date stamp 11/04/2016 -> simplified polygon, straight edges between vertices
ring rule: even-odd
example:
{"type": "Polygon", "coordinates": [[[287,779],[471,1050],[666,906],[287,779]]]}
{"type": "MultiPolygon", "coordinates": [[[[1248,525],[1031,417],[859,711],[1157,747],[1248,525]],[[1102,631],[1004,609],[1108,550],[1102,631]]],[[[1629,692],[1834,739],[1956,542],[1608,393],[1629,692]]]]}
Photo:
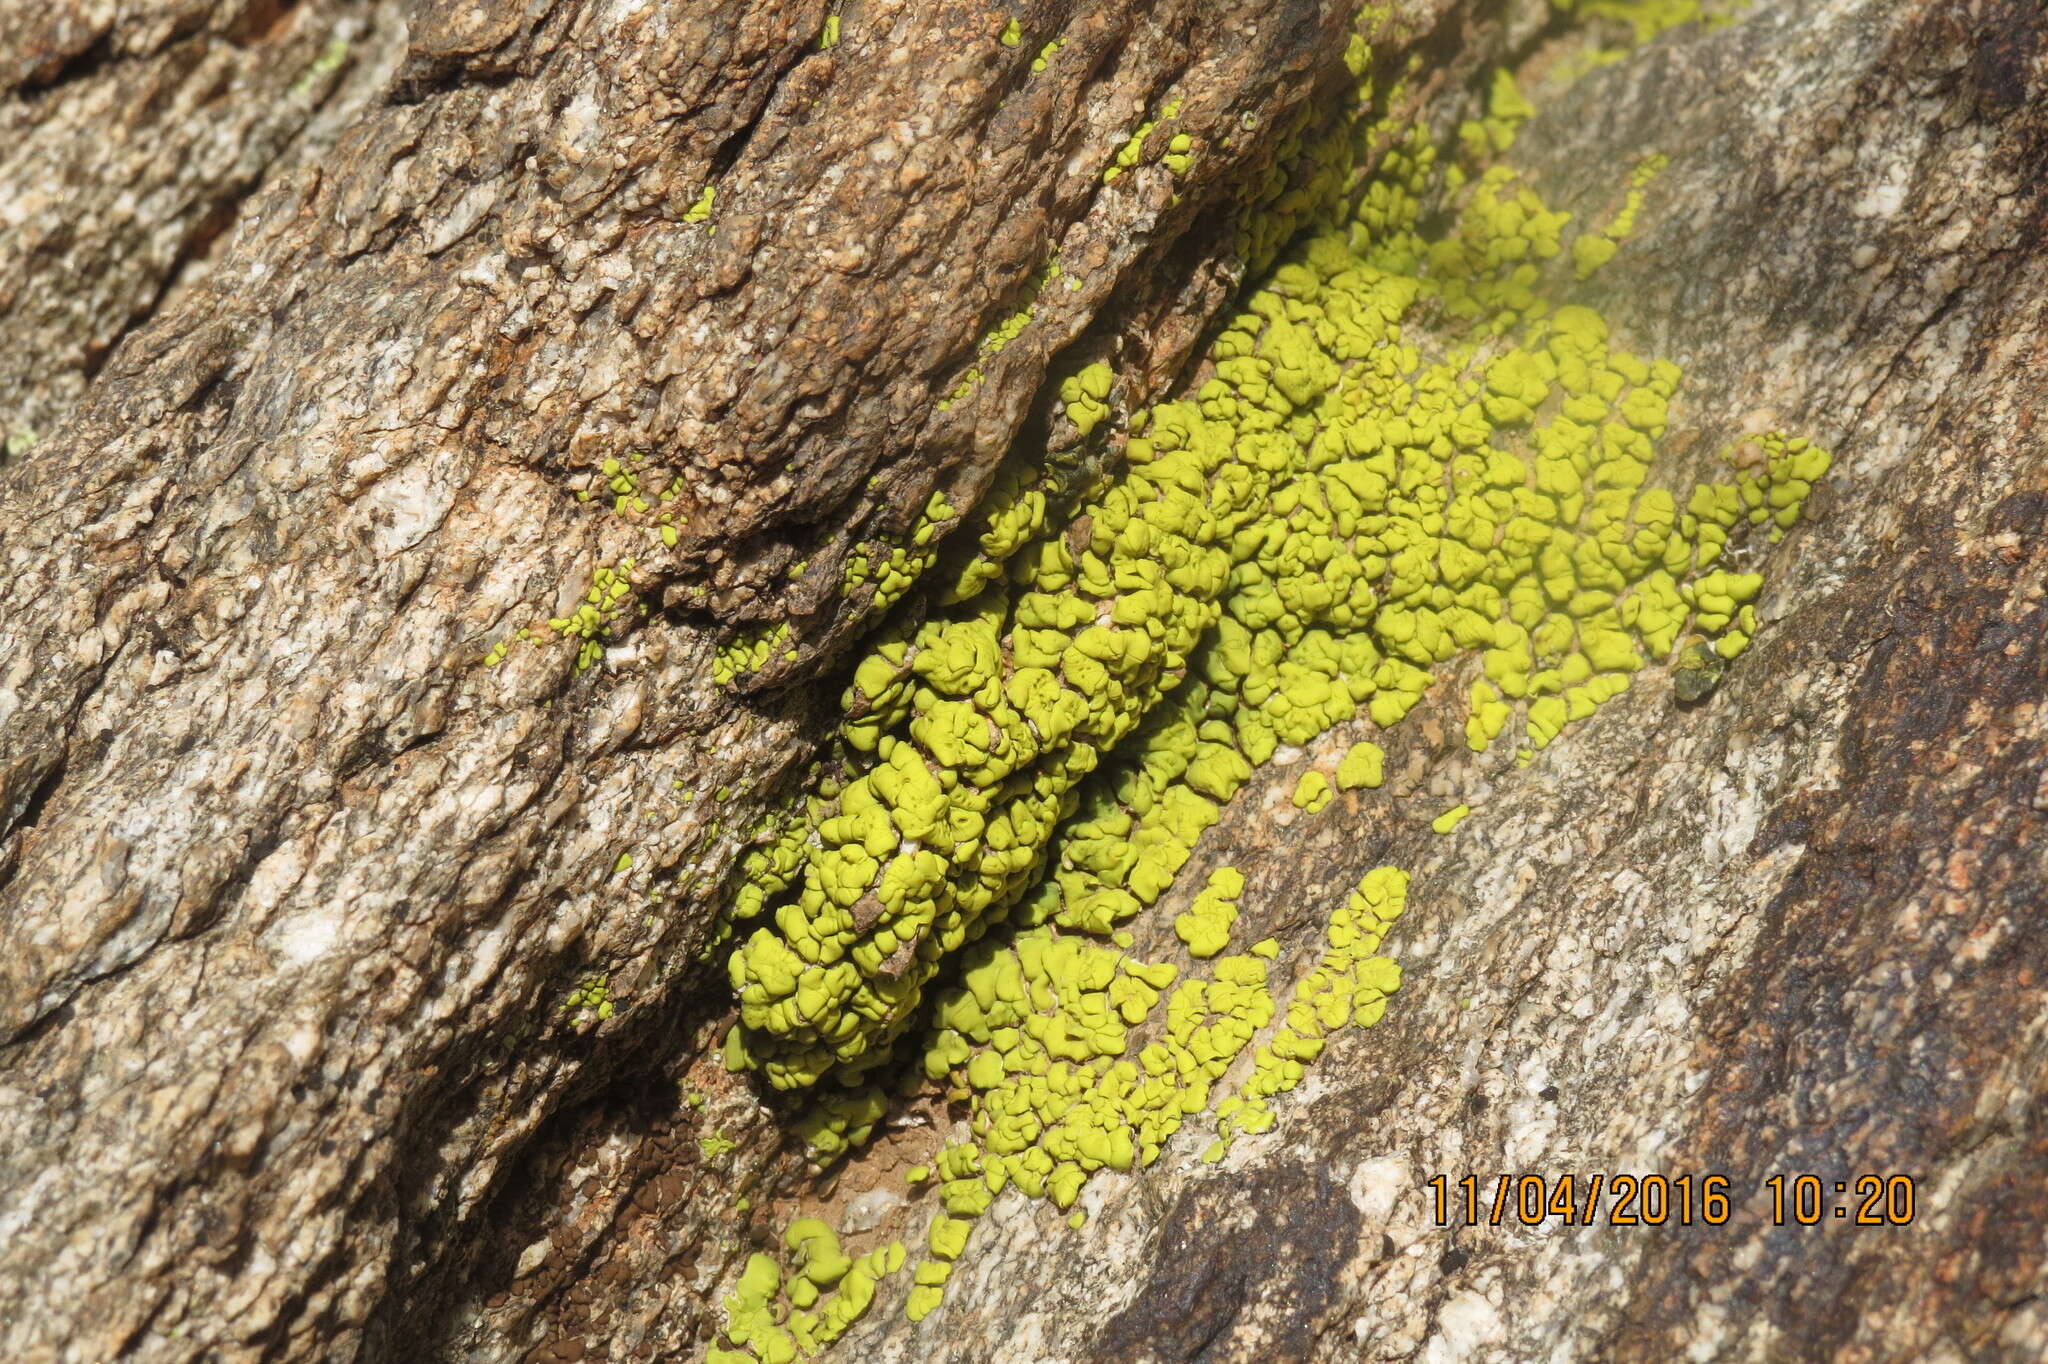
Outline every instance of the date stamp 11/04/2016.
{"type": "MultiPolygon", "coordinates": [[[[1506,1173],[1491,1177],[1437,1175],[1426,1182],[1436,1226],[1577,1225],[1673,1227],[1726,1224],[1738,1215],[1737,1189],[1725,1175],[1587,1174],[1550,1176],[1506,1173]]],[[[1774,1175],[1749,1192],[1768,1200],[1767,1220],[1774,1226],[1844,1225],[1897,1228],[1912,1225],[1918,1206],[1914,1176],[1869,1174],[1830,1180],[1814,1174],[1774,1175]]]]}

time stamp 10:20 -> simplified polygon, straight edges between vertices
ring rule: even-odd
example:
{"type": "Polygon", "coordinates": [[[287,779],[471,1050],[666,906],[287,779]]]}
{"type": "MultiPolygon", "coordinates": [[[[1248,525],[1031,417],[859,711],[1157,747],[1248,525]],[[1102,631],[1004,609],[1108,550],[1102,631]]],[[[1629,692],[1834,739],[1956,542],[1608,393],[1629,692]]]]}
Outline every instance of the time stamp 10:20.
{"type": "MultiPolygon", "coordinates": [[[[1539,1225],[1550,1221],[1564,1225],[1657,1226],[1724,1225],[1734,1215],[1731,1180],[1724,1175],[1684,1176],[1605,1174],[1546,1176],[1503,1174],[1490,1181],[1471,1174],[1455,1180],[1440,1174],[1428,1181],[1436,1225],[1539,1225]]],[[[1912,1176],[1867,1174],[1833,1182],[1811,1174],[1772,1176],[1760,1188],[1769,1195],[1771,1226],[1813,1226],[1834,1222],[1857,1226],[1904,1227],[1914,1222],[1917,1188],[1912,1176]]]]}

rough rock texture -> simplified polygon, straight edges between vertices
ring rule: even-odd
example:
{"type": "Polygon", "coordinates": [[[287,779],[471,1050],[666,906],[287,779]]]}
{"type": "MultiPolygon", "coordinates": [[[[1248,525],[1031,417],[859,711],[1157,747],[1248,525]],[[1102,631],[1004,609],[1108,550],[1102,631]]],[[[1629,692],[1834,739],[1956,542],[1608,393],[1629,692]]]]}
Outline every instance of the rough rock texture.
{"type": "Polygon", "coordinates": [[[186,0],[125,4],[109,0],[12,4],[0,13],[0,261],[0,330],[9,340],[0,358],[0,462],[56,427],[123,337],[204,273],[243,201],[261,183],[320,156],[387,78],[403,34],[397,5],[366,0],[186,0]]]}
{"type": "MultiPolygon", "coordinates": [[[[876,1359],[2035,1359],[2047,1351],[2042,1083],[2048,865],[2048,397],[2045,23],[2037,6],[1759,5],[1734,28],[1679,31],[1547,102],[1514,151],[1559,201],[1596,209],[1620,166],[1651,150],[1672,157],[1645,228],[1589,294],[1644,352],[1685,358],[1689,376],[1671,444],[1697,429],[1696,466],[1745,423],[1779,420],[1840,452],[1829,509],[1776,562],[1762,641],[1705,703],[1679,708],[1665,686],[1640,687],[1522,772],[1463,753],[1459,677],[1434,728],[1419,714],[1387,746],[1401,778],[1287,825],[1297,766],[1276,766],[1232,805],[1175,892],[1184,901],[1212,861],[1246,869],[1251,928],[1299,945],[1366,867],[1389,861],[1416,871],[1410,911],[1388,944],[1409,970],[1387,1023],[1324,1057],[1273,1134],[1240,1142],[1220,1169],[1198,1163],[1199,1137],[1159,1168],[1083,1195],[1089,1224],[1074,1234],[1049,1206],[999,1198],[937,1312],[920,1326],[884,1317],[853,1352],[876,1359]],[[1726,1175],[1733,1213],[1726,1226],[1486,1225],[1498,1176],[1596,1174],[1726,1175]],[[1857,1176],[1913,1175],[1918,1218],[1905,1230],[1854,1226],[1857,1176]],[[1821,1224],[1773,1228],[1767,1178],[1808,1173],[1824,1181],[1821,1224]],[[1479,1176],[1482,1226],[1438,1227],[1429,1178],[1479,1176]],[[1428,819],[1464,798],[1481,807],[1449,839],[1430,833],[1428,819]]],[[[1325,762],[1361,732],[1334,732],[1312,756],[1325,762]]]]}
{"type": "MultiPolygon", "coordinates": [[[[1014,440],[1045,442],[1048,376],[1110,358],[1135,404],[1172,385],[1236,281],[1229,202],[1341,77],[1349,7],[1305,0],[1023,6],[1026,32],[1070,38],[1044,72],[995,37],[1011,11],[961,0],[841,5],[842,43],[819,51],[825,5],[415,4],[400,41],[386,6],[309,3],[291,11],[165,5],[7,15],[6,119],[67,173],[154,206],[62,236],[46,208],[0,220],[0,312],[52,341],[48,376],[0,364],[0,421],[44,434],[0,475],[0,1334],[16,1359],[696,1358],[736,1261],[804,1209],[873,1235],[918,1234],[929,1211],[889,1175],[928,1156],[949,1115],[923,1099],[836,1180],[811,1181],[770,1105],[712,1056],[731,1005],[699,957],[747,830],[799,777],[865,604],[836,590],[855,544],[905,527],[935,488],[970,504],[1014,440]],[[581,601],[593,573],[632,557],[636,600],[592,669],[560,646],[487,649],[581,601]],[[1102,185],[1099,166],[1171,87],[1193,131],[1233,130],[1235,152],[1102,185]],[[685,487],[674,547],[611,505],[598,469],[637,450],[685,487]],[[742,696],[710,685],[711,653],[735,625],[788,620],[792,639],[742,696]],[[1056,249],[1067,277],[965,401],[937,410],[1056,249]],[[227,153],[94,161],[87,132],[105,122],[227,153]],[[344,23],[371,54],[297,85],[344,23]],[[600,976],[618,1005],[603,1021],[562,1001],[600,976]]],[[[1245,920],[1296,955],[1367,866],[1410,867],[1413,907],[1389,945],[1409,974],[1383,1025],[1332,1047],[1270,1133],[1205,1166],[1191,1133],[1144,1175],[1092,1183],[1078,1233],[1042,1205],[999,1199],[935,1314],[912,1327],[888,1290],[848,1359],[2038,1358],[2047,1349],[2041,901],[2048,895],[2048,352],[2048,20],[2027,0],[1761,0],[1730,28],[1682,27],[1571,84],[1545,7],[1410,3],[1377,64],[1428,54],[1411,97],[1447,133],[1483,60],[1515,52],[1542,111],[1514,151],[1557,204],[1608,212],[1618,165],[1670,155],[1638,234],[1588,292],[1637,348],[1687,363],[1670,446],[1697,472],[1738,431],[1782,424],[1837,451],[1827,507],[1777,558],[1760,641],[1696,707],[1646,681],[1522,771],[1463,751],[1459,677],[1388,741],[1391,781],[1304,817],[1286,803],[1300,766],[1278,763],[1238,797],[1175,891],[1226,860],[1246,870],[1245,920]],[[1425,1180],[1468,1174],[1725,1173],[1736,1215],[1721,1227],[1436,1227],[1425,1180]],[[1767,1177],[1916,1175],[1914,1227],[1768,1227],[1767,1177]],[[1461,799],[1480,809],[1449,838],[1427,821],[1461,799]]],[[[1170,901],[1139,926],[1141,949],[1169,941],[1170,901]]]]}
{"type": "MultiPolygon", "coordinates": [[[[838,46],[819,50],[826,4],[415,6],[381,84],[316,156],[255,155],[309,118],[264,113],[280,63],[235,43],[242,17],[205,8],[20,15],[19,120],[126,196],[160,181],[223,204],[272,167],[205,272],[176,272],[197,215],[165,210],[124,229],[182,243],[118,278],[94,268],[129,238],[14,234],[34,309],[84,275],[110,291],[93,324],[31,314],[92,382],[60,425],[0,476],[6,625],[0,627],[0,1010],[2,1339],[26,1359],[403,1356],[438,1302],[505,1245],[491,1199],[551,1113],[654,1060],[674,1065],[688,1010],[721,1010],[715,974],[691,972],[740,841],[819,732],[809,688],[754,703],[709,684],[721,620],[796,615],[804,629],[769,674],[822,670],[867,603],[835,591],[857,533],[900,531],[936,485],[969,505],[1029,412],[1047,369],[1116,300],[1119,318],[1085,343],[1136,374],[1171,375],[1235,281],[1226,200],[1271,160],[1283,127],[1337,80],[1351,14],[1337,3],[1047,6],[1031,26],[1068,42],[1040,74],[1031,47],[999,42],[1007,11],[977,3],[848,6],[838,46]],[[220,45],[255,89],[219,84],[252,150],[246,168],[205,173],[199,154],[102,164],[82,151],[106,122],[147,140],[161,102],[70,105],[126,79],[175,90],[181,64],[220,45]],[[598,571],[638,555],[635,588],[655,614],[622,616],[601,667],[578,671],[571,648],[521,648],[498,670],[481,666],[492,643],[572,608],[598,571]],[[1176,81],[1186,126],[1236,139],[1177,185],[1156,169],[1106,190],[1099,165],[1176,81]],[[575,491],[629,452],[646,451],[686,489],[676,545],[575,491]],[[1056,250],[1068,281],[965,401],[936,409],[1056,250]],[[625,1007],[593,1031],[564,1017],[562,1000],[594,973],[625,1007]],[[166,280],[180,295],[95,361],[166,280]],[[818,562],[807,587],[784,572],[800,555],[818,562]]],[[[258,26],[312,58],[324,10],[258,26]]],[[[78,381],[58,378],[28,395],[35,414],[63,411],[78,381]]]]}

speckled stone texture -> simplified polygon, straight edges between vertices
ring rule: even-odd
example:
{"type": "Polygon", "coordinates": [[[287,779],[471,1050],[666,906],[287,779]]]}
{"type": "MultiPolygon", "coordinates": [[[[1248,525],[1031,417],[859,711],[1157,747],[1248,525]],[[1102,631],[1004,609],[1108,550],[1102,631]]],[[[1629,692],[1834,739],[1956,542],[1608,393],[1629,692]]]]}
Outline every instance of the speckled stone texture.
{"type": "MultiPolygon", "coordinates": [[[[1023,4],[1024,30],[1071,39],[1047,73],[995,39],[1012,9],[956,0],[841,5],[843,42],[820,52],[823,3],[55,4],[0,17],[0,185],[0,316],[30,341],[0,354],[0,426],[41,438],[0,468],[0,1347],[39,1360],[696,1360],[745,1253],[812,1211],[860,1237],[920,1236],[932,1209],[900,1181],[956,1117],[934,1096],[907,1101],[867,1153],[821,1181],[787,1135],[786,1108],[717,1064],[731,997],[700,959],[739,852],[822,740],[866,603],[829,590],[857,542],[903,530],[935,489],[969,506],[1016,442],[1044,444],[1058,376],[1106,360],[1138,403],[1173,390],[1238,281],[1229,209],[1300,109],[1318,117],[1340,81],[1350,8],[1314,0],[1023,4]],[[594,570],[632,554],[646,604],[586,672],[559,648],[478,661],[514,627],[573,608],[594,570]],[[686,531],[672,549],[573,489],[636,449],[683,479],[686,531]],[[1189,128],[1234,141],[1177,182],[1152,168],[1104,187],[1098,166],[1172,87],[1189,128]],[[965,402],[936,409],[1055,248],[1069,276],[965,402]],[[791,650],[735,693],[710,684],[714,648],[759,621],[792,623],[791,650]],[[618,1003],[603,1022],[561,1007],[595,975],[618,1003]],[[62,181],[96,209],[71,221],[35,196],[62,181]]],[[[1598,216],[1638,156],[1669,155],[1635,238],[1587,288],[1627,344],[1686,364],[1666,457],[1694,476],[1735,433],[1781,425],[1834,450],[1836,470],[1774,562],[1757,644],[1694,706],[1651,675],[1524,768],[1465,751],[1462,673],[1383,741],[1389,780],[1308,816],[1289,803],[1306,760],[1330,767],[1365,725],[1260,772],[1137,932],[1157,952],[1211,866],[1243,868],[1242,937],[1278,936],[1292,962],[1368,866],[1413,870],[1410,910],[1387,945],[1407,974],[1383,1024],[1333,1044],[1266,1133],[1207,1166],[1192,1131],[1152,1170],[1090,1183],[1085,1228],[1009,1193],[983,1219],[938,1311],[913,1327],[895,1280],[838,1355],[865,1361],[2037,1359],[2046,1353],[2048,967],[2048,579],[2048,19],[2031,0],[1759,0],[1728,28],[1681,27],[1574,83],[1548,7],[1409,0],[1376,60],[1390,78],[1419,54],[1408,110],[1448,133],[1471,109],[1471,76],[1506,55],[1540,107],[1513,153],[1555,205],[1598,216]],[[1725,1227],[1436,1227],[1425,1180],[1467,1174],[1724,1173],[1736,1212],[1725,1227]],[[1764,1179],[1916,1175],[1912,1228],[1769,1228],[1764,1179]],[[1428,821],[1463,800],[1477,813],[1445,837],[1428,821]]]]}

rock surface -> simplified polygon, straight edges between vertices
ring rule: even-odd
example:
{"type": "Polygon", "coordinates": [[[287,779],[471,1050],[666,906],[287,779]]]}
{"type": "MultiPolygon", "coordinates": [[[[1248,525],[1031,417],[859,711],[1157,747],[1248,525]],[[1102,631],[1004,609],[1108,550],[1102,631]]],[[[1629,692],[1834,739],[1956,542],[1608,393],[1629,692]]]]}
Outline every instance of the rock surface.
{"type": "MultiPolygon", "coordinates": [[[[56,359],[44,372],[0,365],[0,421],[44,436],[0,474],[0,1340],[20,1359],[698,1359],[741,1259],[807,1212],[871,1240],[922,1237],[931,1199],[901,1181],[953,1118],[928,1094],[843,1170],[814,1179],[777,1101],[717,1062],[732,1002],[705,950],[751,828],[801,780],[868,604],[836,590],[855,546],[904,530],[935,489],[971,505],[1012,447],[1056,444],[1055,380],[1109,359],[1127,409],[1174,390],[1238,280],[1233,204],[1341,81],[1351,10],[1310,1],[1027,6],[1024,31],[1069,38],[1042,73],[983,3],[842,5],[839,45],[819,50],[825,3],[468,5],[389,6],[51,8],[25,32],[4,118],[112,207],[65,240],[36,209],[0,238],[30,284],[0,302],[56,359]],[[591,668],[569,647],[494,644],[575,608],[597,571],[631,561],[632,595],[591,668]],[[1233,151],[1104,185],[1098,167],[1171,89],[1185,125],[1233,151]],[[96,163],[83,138],[104,119],[242,151],[96,163]],[[637,452],[647,488],[678,479],[674,545],[612,494],[603,462],[637,452]],[[788,643],[739,689],[712,686],[715,649],[756,622],[790,622],[788,643]],[[943,404],[1056,250],[1065,276],[961,401],[943,404]],[[161,110],[204,67],[213,132],[161,110]],[[359,58],[299,82],[348,24],[359,58]]],[[[1681,25],[1574,79],[1586,47],[1544,6],[1400,5],[1374,63],[1446,140],[1504,56],[1539,107],[1512,152],[1556,206],[1608,213],[1619,167],[1667,155],[1635,235],[1585,290],[1635,349],[1686,364],[1668,447],[1689,476],[1744,430],[1808,431],[1838,455],[1825,502],[1775,557],[1758,643],[1694,706],[1648,679],[1523,768],[1464,747],[1461,673],[1387,738],[1389,781],[1307,816],[1288,803],[1299,773],[1369,733],[1363,722],[1259,773],[1137,936],[1156,952],[1209,865],[1243,867],[1245,927],[1297,949],[1370,866],[1409,868],[1411,908],[1387,946],[1408,971],[1384,1023],[1333,1044],[1266,1133],[1206,1165],[1190,1132],[1150,1171],[1090,1183],[1083,1229],[1013,1193],[996,1200],[937,1311],[913,1326],[888,1287],[842,1357],[899,1360],[2040,1358],[2048,1188],[2040,1098],[2048,851],[2048,176],[2048,20],[2027,0],[1759,0],[1728,26],[1681,25]],[[1430,1178],[1723,1174],[1734,1214],[1721,1226],[1436,1225],[1430,1178]],[[1772,1226],[1766,1179],[1912,1175],[1912,1227],[1772,1226]],[[1477,812],[1447,836],[1429,820],[1463,800],[1477,812]]],[[[23,152],[0,167],[16,198],[45,172],[23,152]]]]}

